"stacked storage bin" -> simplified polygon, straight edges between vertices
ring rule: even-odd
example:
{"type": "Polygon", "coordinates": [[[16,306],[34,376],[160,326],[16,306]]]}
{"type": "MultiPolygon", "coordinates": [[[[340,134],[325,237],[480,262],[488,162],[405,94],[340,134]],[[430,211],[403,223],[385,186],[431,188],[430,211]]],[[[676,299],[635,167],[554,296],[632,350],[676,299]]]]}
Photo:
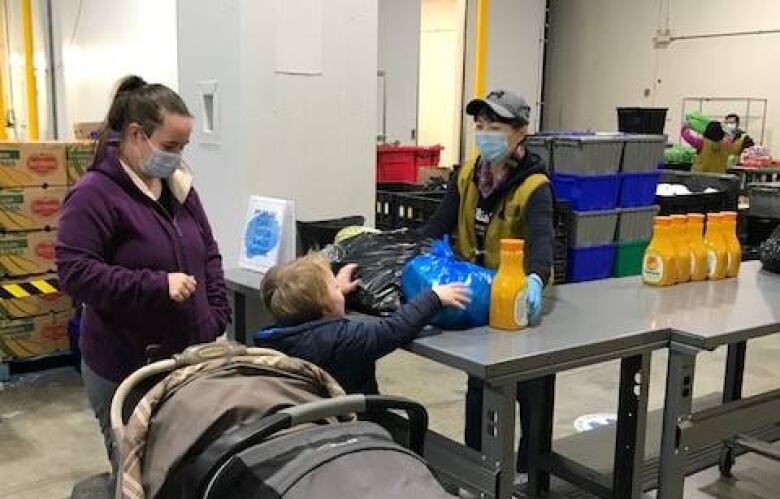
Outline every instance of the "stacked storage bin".
{"type": "Polygon", "coordinates": [[[662,135],[624,135],[625,144],[621,164],[621,183],[619,199],[620,210],[616,239],[616,253],[613,271],[615,277],[631,276],[641,274],[643,256],[652,236],[653,219],[659,213],[659,207],[655,205],[656,192],[661,174],[659,167],[663,160],[666,137],[662,135]]]}
{"type": "Polygon", "coordinates": [[[575,282],[606,278],[612,275],[634,275],[641,266],[641,255],[650,237],[653,218],[659,209],[653,205],[660,174],[657,166],[662,162],[666,137],[661,135],[634,135],[614,133],[583,136],[555,136],[552,145],[553,181],[557,197],[569,201],[574,211],[569,250],[568,272],[570,281],[575,282]]]}
{"type": "Polygon", "coordinates": [[[6,367],[8,361],[19,361],[69,350],[67,323],[73,311],[72,301],[56,291],[55,260],[55,240],[59,211],[67,191],[66,144],[50,142],[6,142],[0,144],[0,273],[2,293],[0,293],[0,361],[6,367]]]}
{"type": "Polygon", "coordinates": [[[569,241],[567,273],[569,282],[575,282],[606,278],[611,275],[615,253],[614,239],[618,217],[617,207],[620,184],[619,168],[624,144],[619,135],[600,136],[591,135],[587,136],[561,136],[554,139],[552,147],[552,161],[555,166],[553,181],[556,197],[569,202],[573,210],[573,217],[569,241]]]}

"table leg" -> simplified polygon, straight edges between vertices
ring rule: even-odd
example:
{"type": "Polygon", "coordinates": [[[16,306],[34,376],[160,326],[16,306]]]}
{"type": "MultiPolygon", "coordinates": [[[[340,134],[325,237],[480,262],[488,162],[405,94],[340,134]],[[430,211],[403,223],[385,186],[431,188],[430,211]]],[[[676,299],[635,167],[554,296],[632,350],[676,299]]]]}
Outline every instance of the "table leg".
{"type": "Polygon", "coordinates": [[[641,497],[643,490],[642,472],[644,467],[644,450],[647,416],[651,354],[647,353],[621,359],[619,393],[613,476],[613,485],[614,497],[637,499],[641,497]]]}
{"type": "Polygon", "coordinates": [[[246,336],[247,330],[246,303],[246,298],[244,294],[239,292],[233,292],[233,297],[234,307],[233,316],[234,340],[239,343],[246,344],[247,340],[246,336]]]}
{"type": "Polygon", "coordinates": [[[483,385],[482,450],[488,461],[496,464],[500,469],[498,488],[496,498],[511,498],[514,484],[515,470],[515,383],[496,387],[487,382],[483,385]]]}
{"type": "Polygon", "coordinates": [[[672,344],[669,354],[663,424],[660,462],[658,499],[681,499],[683,495],[688,449],[679,447],[677,429],[678,423],[691,414],[696,353],[690,349],[672,344]]]}
{"type": "MultiPolygon", "coordinates": [[[[744,372],[746,356],[746,341],[733,344],[729,344],[725,369],[724,386],[722,400],[724,404],[738,400],[742,398],[742,393],[744,372]]],[[[722,476],[731,476],[731,470],[735,461],[733,440],[725,441],[719,461],[719,469],[722,476]]]]}
{"type": "Polygon", "coordinates": [[[528,388],[534,392],[534,398],[535,402],[530,412],[530,420],[528,424],[529,434],[523,437],[528,440],[528,491],[533,496],[548,496],[550,488],[550,474],[538,468],[539,456],[549,455],[552,451],[552,445],[554,418],[555,375],[550,375],[524,383],[528,388]]]}

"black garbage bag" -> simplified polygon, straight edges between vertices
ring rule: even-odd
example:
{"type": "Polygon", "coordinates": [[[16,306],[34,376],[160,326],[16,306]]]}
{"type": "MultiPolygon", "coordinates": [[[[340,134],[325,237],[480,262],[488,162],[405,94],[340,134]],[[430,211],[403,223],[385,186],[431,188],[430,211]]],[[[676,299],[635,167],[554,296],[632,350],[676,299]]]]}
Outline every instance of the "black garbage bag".
{"type": "Polygon", "coordinates": [[[386,315],[395,311],[400,305],[402,270],[408,261],[421,253],[429,251],[432,241],[425,238],[417,231],[402,230],[386,232],[362,234],[333,245],[328,250],[331,261],[336,271],[347,264],[358,264],[358,277],[360,283],[357,289],[347,300],[347,308],[374,315],[386,315]]]}
{"type": "Polygon", "coordinates": [[[769,238],[761,244],[759,251],[761,261],[765,270],[780,274],[780,226],[775,228],[769,238]]]}

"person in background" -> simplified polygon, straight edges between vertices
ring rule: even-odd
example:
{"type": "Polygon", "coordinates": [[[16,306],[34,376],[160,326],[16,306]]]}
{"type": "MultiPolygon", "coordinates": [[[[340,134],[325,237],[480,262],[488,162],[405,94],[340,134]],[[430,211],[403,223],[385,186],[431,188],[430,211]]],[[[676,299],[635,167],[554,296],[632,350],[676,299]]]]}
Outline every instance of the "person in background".
{"type": "Polygon", "coordinates": [[[732,141],[726,134],[720,122],[713,120],[706,127],[704,134],[700,136],[689,127],[687,123],[683,125],[681,133],[682,138],[697,151],[692,171],[699,172],[725,174],[728,168],[729,156],[741,154],[746,135],[732,141]]]}
{"type": "MultiPolygon", "coordinates": [[[[80,344],[82,356],[82,375],[88,397],[101,428],[112,467],[116,472],[117,458],[109,415],[111,400],[119,384],[130,374],[149,362],[169,357],[191,345],[213,341],[223,333],[230,319],[230,315],[220,253],[199,198],[193,187],[193,175],[180,156],[188,143],[193,119],[181,97],[163,84],[148,84],[140,77],[130,76],[120,82],[106,119],[92,165],[65,199],[59,223],[56,251],[58,273],[62,289],[82,305],[80,344]]],[[[135,393],[129,400],[137,403],[144,393],[135,393]]]]}
{"type": "Polygon", "coordinates": [[[740,117],[735,113],[730,113],[724,118],[723,127],[726,134],[730,137],[732,141],[745,137],[740,153],[745,149],[755,145],[754,141],[748,136],[744,130],[740,128],[740,117]]]}
{"type": "MultiPolygon", "coordinates": [[[[422,231],[425,236],[435,238],[450,234],[454,239],[456,252],[464,259],[491,268],[499,266],[500,240],[506,238],[525,239],[527,248],[525,266],[528,276],[527,305],[530,323],[537,323],[541,318],[543,289],[551,279],[554,234],[553,225],[554,200],[546,166],[539,156],[526,150],[524,143],[530,119],[530,107],[524,98],[508,90],[494,90],[483,99],[474,99],[467,105],[466,112],[474,118],[476,143],[479,150],[479,156],[463,165],[438,208],[422,231]]],[[[466,420],[465,443],[475,449],[481,451],[483,382],[469,376],[466,400],[466,420]]],[[[522,432],[518,453],[517,471],[527,471],[529,421],[533,395],[532,385],[527,382],[517,386],[522,432]]]]}
{"type": "Polygon", "coordinates": [[[288,355],[309,361],[328,371],[348,393],[379,394],[375,371],[375,361],[412,341],[444,306],[463,308],[470,302],[467,286],[460,284],[438,286],[402,306],[396,313],[384,319],[363,321],[348,319],[345,315],[345,296],[353,291],[358,284],[351,279],[356,265],[347,265],[335,276],[326,258],[320,254],[314,253],[288,263],[273,267],[264,277],[261,288],[264,304],[276,321],[276,326],[254,334],[255,345],[276,349],[288,355]]]}

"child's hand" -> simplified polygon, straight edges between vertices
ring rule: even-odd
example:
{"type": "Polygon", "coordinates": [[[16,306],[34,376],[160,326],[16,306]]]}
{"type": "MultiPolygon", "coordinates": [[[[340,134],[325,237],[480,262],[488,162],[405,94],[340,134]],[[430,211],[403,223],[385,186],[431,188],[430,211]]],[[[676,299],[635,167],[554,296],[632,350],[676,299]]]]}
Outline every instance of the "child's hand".
{"type": "Polygon", "coordinates": [[[469,288],[464,283],[453,283],[451,284],[435,286],[432,288],[433,292],[437,295],[444,306],[451,306],[462,310],[466,308],[467,305],[471,303],[471,296],[469,288]]]}
{"type": "Polygon", "coordinates": [[[337,285],[344,295],[347,295],[353,292],[357,287],[359,283],[359,280],[353,280],[353,277],[358,267],[356,264],[348,264],[340,269],[336,276],[337,285]]]}

